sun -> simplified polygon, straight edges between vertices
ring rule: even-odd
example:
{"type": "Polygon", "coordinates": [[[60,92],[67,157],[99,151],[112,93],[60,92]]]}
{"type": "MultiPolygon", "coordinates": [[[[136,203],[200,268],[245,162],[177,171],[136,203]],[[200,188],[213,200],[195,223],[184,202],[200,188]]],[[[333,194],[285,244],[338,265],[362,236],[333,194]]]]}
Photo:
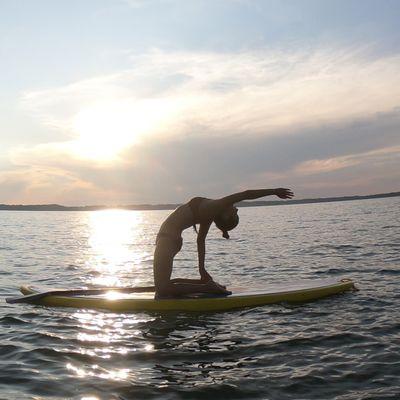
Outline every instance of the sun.
{"type": "Polygon", "coordinates": [[[155,131],[171,113],[171,106],[168,102],[158,99],[159,100],[125,101],[114,101],[98,103],[82,109],[75,115],[72,121],[72,130],[78,137],[71,143],[72,151],[76,156],[87,159],[100,160],[111,160],[116,159],[121,151],[138,142],[144,135],[155,131]]]}

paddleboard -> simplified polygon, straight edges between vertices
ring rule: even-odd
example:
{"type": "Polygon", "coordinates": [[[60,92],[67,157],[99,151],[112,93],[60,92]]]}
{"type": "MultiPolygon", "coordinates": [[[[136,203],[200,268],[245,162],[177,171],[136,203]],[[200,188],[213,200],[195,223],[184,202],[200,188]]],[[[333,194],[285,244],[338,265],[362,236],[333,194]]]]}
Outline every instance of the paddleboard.
{"type": "MultiPolygon", "coordinates": [[[[83,309],[101,309],[116,312],[149,311],[219,311],[258,306],[282,302],[297,303],[311,301],[354,289],[354,282],[349,279],[316,279],[264,285],[260,290],[233,289],[231,295],[225,296],[201,295],[188,298],[164,299],[154,299],[154,293],[139,293],[130,294],[111,292],[96,296],[72,296],[50,295],[33,302],[37,304],[53,307],[69,307],[83,309]]],[[[20,290],[25,296],[41,292],[31,286],[21,286],[20,290]]]]}

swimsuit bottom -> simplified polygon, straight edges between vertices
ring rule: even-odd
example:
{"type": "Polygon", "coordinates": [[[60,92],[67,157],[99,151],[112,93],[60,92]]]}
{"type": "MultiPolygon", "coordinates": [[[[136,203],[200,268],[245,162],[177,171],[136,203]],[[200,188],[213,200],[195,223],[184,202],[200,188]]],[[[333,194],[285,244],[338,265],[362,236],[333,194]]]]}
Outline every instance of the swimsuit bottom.
{"type": "Polygon", "coordinates": [[[158,243],[159,239],[166,238],[167,238],[176,245],[176,252],[178,252],[180,251],[182,247],[183,241],[182,237],[178,237],[175,235],[165,232],[159,232],[157,235],[156,240],[156,244],[158,243]]]}

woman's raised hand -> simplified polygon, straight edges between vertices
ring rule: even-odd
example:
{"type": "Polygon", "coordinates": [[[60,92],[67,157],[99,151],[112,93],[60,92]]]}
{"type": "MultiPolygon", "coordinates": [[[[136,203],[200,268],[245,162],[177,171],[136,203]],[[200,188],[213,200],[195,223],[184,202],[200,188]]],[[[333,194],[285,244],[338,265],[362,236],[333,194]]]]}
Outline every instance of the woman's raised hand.
{"type": "Polygon", "coordinates": [[[275,190],[275,195],[282,199],[290,199],[294,196],[293,192],[289,189],[285,188],[278,188],[273,190],[275,190]]]}

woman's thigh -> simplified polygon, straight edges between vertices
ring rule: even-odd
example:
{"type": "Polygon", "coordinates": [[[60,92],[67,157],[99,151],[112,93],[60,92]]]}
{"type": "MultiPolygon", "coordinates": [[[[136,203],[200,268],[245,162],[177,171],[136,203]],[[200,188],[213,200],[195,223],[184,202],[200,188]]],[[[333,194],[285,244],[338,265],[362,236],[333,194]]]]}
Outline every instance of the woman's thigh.
{"type": "Polygon", "coordinates": [[[176,254],[175,243],[167,238],[163,238],[158,240],[155,248],[153,269],[154,275],[154,282],[156,289],[169,284],[172,272],[173,262],[174,257],[176,254]]]}

